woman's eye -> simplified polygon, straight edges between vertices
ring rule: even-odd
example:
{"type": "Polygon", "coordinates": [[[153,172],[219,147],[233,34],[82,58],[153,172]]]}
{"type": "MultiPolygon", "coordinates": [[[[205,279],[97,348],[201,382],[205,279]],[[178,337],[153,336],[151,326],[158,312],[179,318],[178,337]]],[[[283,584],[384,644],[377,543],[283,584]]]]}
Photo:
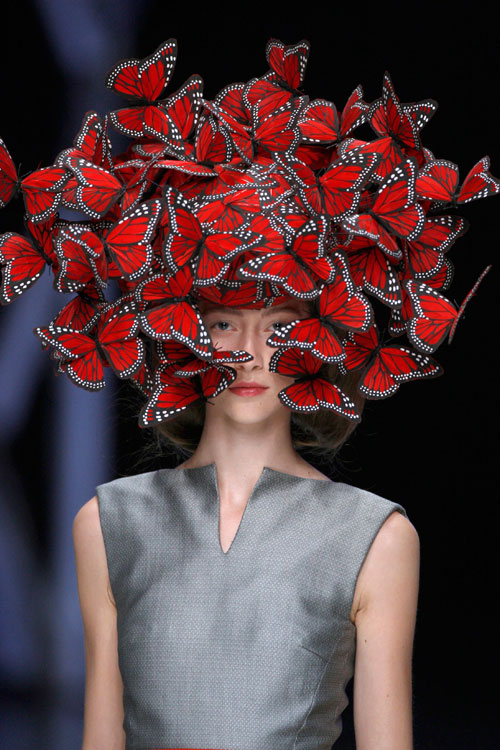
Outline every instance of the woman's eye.
{"type": "MultiPolygon", "coordinates": [[[[210,328],[215,328],[220,331],[226,331],[228,326],[232,325],[226,321],[216,321],[210,325],[210,328]]],[[[282,328],[287,324],[282,321],[276,321],[270,324],[272,326],[278,326],[277,330],[282,328]]]]}

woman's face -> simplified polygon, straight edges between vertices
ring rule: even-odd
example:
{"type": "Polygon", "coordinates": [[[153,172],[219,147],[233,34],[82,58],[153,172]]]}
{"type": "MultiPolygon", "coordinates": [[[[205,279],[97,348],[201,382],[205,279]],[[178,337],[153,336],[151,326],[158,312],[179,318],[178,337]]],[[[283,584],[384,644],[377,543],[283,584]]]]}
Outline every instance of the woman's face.
{"type": "Polygon", "coordinates": [[[229,364],[238,374],[232,385],[210,400],[212,406],[207,405],[207,409],[220,411],[236,420],[251,424],[270,417],[276,413],[290,412],[289,408],[282,404],[278,397],[278,392],[293,382],[293,378],[269,371],[269,361],[278,348],[269,346],[266,342],[269,336],[281,326],[294,320],[310,317],[310,304],[304,300],[292,298],[271,308],[249,309],[229,307],[220,307],[200,299],[199,307],[202,318],[216,348],[222,350],[244,350],[252,355],[253,359],[247,362],[229,364]],[[246,382],[252,382],[264,386],[263,390],[251,391],[238,390],[239,385],[246,382]]]}

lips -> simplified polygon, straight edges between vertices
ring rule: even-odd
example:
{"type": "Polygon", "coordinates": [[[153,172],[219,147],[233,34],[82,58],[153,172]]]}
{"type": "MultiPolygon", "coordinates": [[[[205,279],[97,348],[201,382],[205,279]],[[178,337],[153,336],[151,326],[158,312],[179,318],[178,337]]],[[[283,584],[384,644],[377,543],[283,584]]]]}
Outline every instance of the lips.
{"type": "Polygon", "coordinates": [[[249,382],[239,382],[236,384],[230,387],[231,389],[248,388],[252,388],[267,389],[268,387],[253,381],[249,382]]]}
{"type": "Polygon", "coordinates": [[[234,394],[243,397],[254,397],[262,393],[269,388],[268,387],[252,381],[250,382],[240,382],[234,385],[229,388],[234,394]]]}

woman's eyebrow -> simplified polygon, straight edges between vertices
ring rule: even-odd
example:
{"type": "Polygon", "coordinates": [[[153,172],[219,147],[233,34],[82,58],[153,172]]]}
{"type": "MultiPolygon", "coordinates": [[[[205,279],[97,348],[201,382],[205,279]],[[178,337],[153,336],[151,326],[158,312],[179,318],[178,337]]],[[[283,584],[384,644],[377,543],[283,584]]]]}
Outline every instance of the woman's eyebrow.
{"type": "MultiPolygon", "coordinates": [[[[206,310],[204,314],[212,313],[213,312],[219,313],[232,314],[242,316],[246,311],[246,309],[222,307],[213,307],[207,310],[206,310]]],[[[284,312],[289,312],[296,313],[298,316],[300,313],[296,308],[290,307],[276,307],[274,308],[269,308],[263,309],[263,314],[266,315],[279,313],[284,312]]]]}
{"type": "Polygon", "coordinates": [[[289,306],[284,306],[286,307],[279,307],[269,308],[264,311],[266,315],[267,314],[285,312],[290,312],[298,314],[300,314],[300,312],[297,308],[289,306]]]}

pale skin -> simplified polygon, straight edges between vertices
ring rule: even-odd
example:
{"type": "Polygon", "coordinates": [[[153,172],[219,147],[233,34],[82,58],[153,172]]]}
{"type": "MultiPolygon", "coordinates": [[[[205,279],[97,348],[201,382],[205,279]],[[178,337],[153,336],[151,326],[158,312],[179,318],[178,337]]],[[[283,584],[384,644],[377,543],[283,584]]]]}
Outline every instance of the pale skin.
{"type": "MultiPolygon", "coordinates": [[[[249,362],[232,365],[237,373],[237,381],[256,381],[268,387],[260,396],[242,397],[225,390],[207,404],[203,431],[197,450],[180,468],[201,466],[216,462],[219,487],[220,517],[219,531],[221,548],[226,552],[235,536],[247,502],[264,466],[296,476],[328,480],[326,476],[305,461],[293,448],[290,427],[291,410],[279,401],[277,393],[291,383],[293,379],[268,371],[269,360],[274,350],[265,343],[277,324],[309,316],[304,301],[294,299],[271,309],[249,310],[218,309],[208,303],[201,307],[202,316],[216,347],[230,350],[245,350],[254,356],[249,362]]],[[[356,628],[356,649],[353,696],[354,721],[357,750],[412,750],[412,657],[419,584],[419,537],[412,523],[399,512],[392,512],[379,530],[368,552],[357,579],[350,616],[356,628]]],[[[86,673],[83,750],[124,750],[122,682],[118,664],[116,610],[110,585],[96,495],[79,510],[74,520],[73,531],[79,594],[85,637],[86,673]]]]}

